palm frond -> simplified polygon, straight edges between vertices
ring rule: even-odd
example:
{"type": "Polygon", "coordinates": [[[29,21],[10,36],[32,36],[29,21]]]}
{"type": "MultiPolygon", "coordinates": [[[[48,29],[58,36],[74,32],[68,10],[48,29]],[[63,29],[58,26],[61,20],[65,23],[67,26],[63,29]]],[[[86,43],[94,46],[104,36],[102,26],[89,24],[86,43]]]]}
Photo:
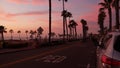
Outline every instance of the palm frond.
{"type": "Polygon", "coordinates": [[[112,6],[113,7],[115,7],[115,1],[113,1],[112,6]]]}
{"type": "Polygon", "coordinates": [[[106,4],[102,2],[100,3],[99,4],[99,5],[106,6],[106,4]]]}
{"type": "Polygon", "coordinates": [[[109,0],[105,0],[103,1],[107,3],[108,1],[109,0]]]}
{"type": "Polygon", "coordinates": [[[65,0],[66,3],[68,0],[65,0]]]}
{"type": "Polygon", "coordinates": [[[105,10],[105,8],[100,8],[99,11],[100,12],[105,10]]]}

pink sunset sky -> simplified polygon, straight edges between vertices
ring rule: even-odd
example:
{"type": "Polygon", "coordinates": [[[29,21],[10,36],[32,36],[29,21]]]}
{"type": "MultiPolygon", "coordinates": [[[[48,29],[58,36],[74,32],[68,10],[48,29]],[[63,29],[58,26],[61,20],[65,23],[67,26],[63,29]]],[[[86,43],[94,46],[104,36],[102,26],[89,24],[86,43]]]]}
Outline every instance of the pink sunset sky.
{"type": "MultiPolygon", "coordinates": [[[[0,0],[0,25],[2,25],[6,27],[8,32],[11,29],[13,29],[15,34],[19,30],[21,30],[22,33],[25,34],[25,30],[36,30],[40,25],[44,30],[43,35],[48,35],[48,29],[49,19],[48,15],[49,11],[49,0],[0,0]]],[[[74,19],[78,24],[77,29],[78,34],[82,34],[82,29],[80,21],[81,19],[85,19],[86,20],[88,24],[89,30],[88,32],[91,33],[89,32],[97,33],[98,29],[99,29],[98,26],[97,21],[99,5],[97,4],[102,0],[67,0],[69,1],[65,3],[65,9],[73,14],[73,18],[70,19],[74,19]]],[[[61,15],[62,7],[62,1],[56,0],[52,0],[52,32],[55,32],[57,34],[61,34],[63,33],[62,28],[62,19],[61,15]]],[[[9,33],[10,32],[6,33],[9,34],[9,33]]]]}

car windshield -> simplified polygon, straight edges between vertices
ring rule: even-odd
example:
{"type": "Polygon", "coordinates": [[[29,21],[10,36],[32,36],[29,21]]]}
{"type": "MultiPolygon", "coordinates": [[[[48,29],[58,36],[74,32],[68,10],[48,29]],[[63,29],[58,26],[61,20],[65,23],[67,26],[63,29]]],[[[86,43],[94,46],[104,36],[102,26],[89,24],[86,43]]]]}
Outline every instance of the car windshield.
{"type": "Polygon", "coordinates": [[[116,36],[115,43],[114,44],[114,48],[115,50],[120,52],[120,35],[118,36],[116,36]]]}

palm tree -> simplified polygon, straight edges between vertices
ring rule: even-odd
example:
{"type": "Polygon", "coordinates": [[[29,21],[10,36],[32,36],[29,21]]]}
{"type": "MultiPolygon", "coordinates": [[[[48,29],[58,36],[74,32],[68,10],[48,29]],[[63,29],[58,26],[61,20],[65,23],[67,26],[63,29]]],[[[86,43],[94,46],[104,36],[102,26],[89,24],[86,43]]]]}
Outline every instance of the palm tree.
{"type": "Polygon", "coordinates": [[[86,24],[87,26],[87,21],[83,19],[82,18],[80,22],[82,23],[83,33],[83,41],[86,41],[86,35],[87,33],[86,34],[87,30],[86,32],[87,28],[86,24]]]}
{"type": "Polygon", "coordinates": [[[78,24],[74,21],[73,20],[73,25],[75,32],[75,37],[77,37],[77,30],[76,26],[78,26],[78,24]]]}
{"type": "Polygon", "coordinates": [[[67,10],[64,10],[61,15],[62,16],[64,17],[64,25],[65,29],[63,30],[67,33],[64,34],[65,37],[66,34],[68,40],[68,29],[67,20],[68,14],[67,10]]]}
{"type": "Polygon", "coordinates": [[[2,33],[6,32],[6,28],[4,26],[0,25],[0,33],[2,37],[2,41],[4,44],[4,34],[2,33]]]}
{"type": "Polygon", "coordinates": [[[30,39],[33,40],[34,31],[32,30],[30,30],[29,34],[30,32],[30,39]]]}
{"type": "MultiPolygon", "coordinates": [[[[67,40],[69,38],[68,35],[68,28],[69,26],[69,30],[70,28],[71,30],[70,25],[67,24],[67,18],[66,20],[66,26],[67,36],[67,40]]],[[[66,16],[67,17],[69,18],[68,21],[69,22],[70,22],[70,17],[71,19],[72,15],[69,11],[68,13],[67,11],[66,16]]]]}
{"type": "MultiPolygon", "coordinates": [[[[100,27],[100,33],[103,34],[104,34],[104,22],[106,15],[104,11],[105,10],[101,10],[99,13],[98,18],[98,23],[100,27]]],[[[101,9],[101,8],[100,7],[100,9],[101,9]]]]}
{"type": "MultiPolygon", "coordinates": [[[[65,23],[66,25],[65,20],[66,22],[64,15],[63,17],[63,42],[65,39],[65,23]]],[[[65,10],[65,7],[64,2],[67,2],[69,0],[62,0],[62,4],[63,4],[63,9],[62,14],[65,10]]],[[[61,1],[61,0],[58,0],[60,1],[61,1]]]]}
{"type": "Polygon", "coordinates": [[[71,12],[67,12],[67,17],[69,17],[69,21],[68,19],[69,22],[71,17],[72,17],[72,13],[71,12]]]}
{"type": "Polygon", "coordinates": [[[63,10],[61,14],[62,17],[63,15],[63,40],[65,40],[66,30],[66,15],[67,11],[65,10],[63,10]]]}
{"type": "Polygon", "coordinates": [[[14,33],[13,29],[10,29],[9,31],[11,34],[11,40],[13,40],[13,35],[12,34],[14,33]]]}
{"type": "Polygon", "coordinates": [[[54,41],[54,36],[56,35],[55,32],[53,32],[52,31],[51,36],[54,41]]]}
{"type": "Polygon", "coordinates": [[[20,33],[21,35],[21,31],[19,29],[17,32],[19,34],[19,38],[21,41],[20,33]]]}
{"type": "Polygon", "coordinates": [[[38,31],[34,31],[35,39],[37,39],[37,34],[36,36],[37,32],[38,31]]]}
{"type": "MultiPolygon", "coordinates": [[[[37,30],[38,34],[38,38],[41,39],[41,35],[43,32],[44,31],[42,27],[39,27],[37,30]]],[[[49,37],[51,35],[50,33],[49,37]]]]}
{"type": "Polygon", "coordinates": [[[71,38],[72,34],[72,25],[69,21],[68,28],[69,26],[69,33],[70,31],[69,35],[71,38]]]}
{"type": "Polygon", "coordinates": [[[76,26],[78,25],[74,20],[70,20],[69,24],[70,30],[72,30],[73,36],[76,37],[77,37],[77,30],[76,26]],[[72,28],[73,29],[71,29],[71,28],[72,28]]]}
{"type": "MultiPolygon", "coordinates": [[[[103,6],[102,9],[103,7],[102,11],[103,9],[107,9],[108,10],[109,20],[109,31],[113,30],[112,29],[112,12],[111,8],[112,4],[112,0],[103,0],[105,1],[98,4],[103,6]]],[[[100,10],[100,11],[101,11],[101,10],[100,10]]]]}
{"type": "Polygon", "coordinates": [[[28,40],[28,30],[25,31],[26,35],[26,39],[28,40]]]}
{"type": "Polygon", "coordinates": [[[119,29],[119,24],[120,26],[119,21],[119,11],[120,7],[119,6],[119,2],[120,0],[114,0],[113,3],[113,5],[111,6],[115,7],[115,11],[116,15],[115,13],[116,17],[115,20],[116,18],[116,29],[119,29]]]}

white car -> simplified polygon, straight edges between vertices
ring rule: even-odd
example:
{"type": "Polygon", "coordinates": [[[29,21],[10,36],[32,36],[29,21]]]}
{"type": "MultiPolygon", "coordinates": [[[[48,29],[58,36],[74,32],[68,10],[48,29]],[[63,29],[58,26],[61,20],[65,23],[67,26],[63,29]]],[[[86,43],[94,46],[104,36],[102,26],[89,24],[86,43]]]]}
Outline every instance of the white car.
{"type": "Polygon", "coordinates": [[[120,68],[120,32],[112,32],[108,34],[103,38],[103,39],[101,43],[99,44],[102,44],[97,47],[97,68],[120,68]]]}

